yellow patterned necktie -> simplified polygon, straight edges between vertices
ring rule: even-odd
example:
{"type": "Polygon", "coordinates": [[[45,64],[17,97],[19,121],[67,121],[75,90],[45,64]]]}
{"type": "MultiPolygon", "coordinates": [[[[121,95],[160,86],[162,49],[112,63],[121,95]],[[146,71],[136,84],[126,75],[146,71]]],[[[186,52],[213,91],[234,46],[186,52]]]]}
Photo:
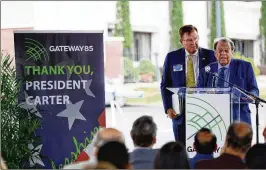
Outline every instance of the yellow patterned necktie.
{"type": "Polygon", "coordinates": [[[190,55],[188,59],[187,66],[187,74],[186,83],[186,87],[195,87],[195,79],[194,70],[192,56],[190,55]]]}

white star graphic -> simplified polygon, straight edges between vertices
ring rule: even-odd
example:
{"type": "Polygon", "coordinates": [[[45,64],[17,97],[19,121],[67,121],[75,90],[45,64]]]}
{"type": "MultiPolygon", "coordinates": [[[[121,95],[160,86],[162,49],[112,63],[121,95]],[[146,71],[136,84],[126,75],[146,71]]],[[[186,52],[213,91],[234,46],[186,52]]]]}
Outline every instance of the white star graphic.
{"type": "Polygon", "coordinates": [[[31,113],[32,114],[34,113],[35,115],[41,118],[42,118],[42,117],[37,108],[36,107],[37,105],[35,104],[34,103],[35,103],[35,99],[33,100],[29,99],[29,102],[32,103],[33,103],[32,105],[29,105],[26,101],[26,100],[28,96],[29,95],[25,92],[27,91],[24,91],[25,97],[25,102],[22,102],[18,105],[21,105],[19,106],[25,109],[31,113]]]}
{"type": "Polygon", "coordinates": [[[42,148],[43,145],[42,144],[38,146],[35,148],[34,148],[33,144],[28,144],[28,148],[31,150],[38,150],[36,151],[32,154],[32,155],[29,160],[30,161],[30,165],[31,167],[35,165],[37,163],[40,165],[44,166],[44,164],[40,157],[40,152],[42,148]]]}
{"type": "Polygon", "coordinates": [[[66,104],[66,109],[61,112],[58,114],[57,115],[57,116],[62,117],[67,117],[68,119],[69,129],[70,131],[75,120],[76,119],[84,120],[86,121],[85,117],[78,111],[80,110],[82,103],[83,105],[84,100],[82,100],[74,104],[72,104],[70,100],[69,102],[71,103],[68,104],[66,104]]]}
{"type": "Polygon", "coordinates": [[[85,91],[88,96],[91,96],[95,98],[95,96],[90,89],[90,85],[91,85],[92,80],[93,79],[89,80],[85,83],[85,91]]]}

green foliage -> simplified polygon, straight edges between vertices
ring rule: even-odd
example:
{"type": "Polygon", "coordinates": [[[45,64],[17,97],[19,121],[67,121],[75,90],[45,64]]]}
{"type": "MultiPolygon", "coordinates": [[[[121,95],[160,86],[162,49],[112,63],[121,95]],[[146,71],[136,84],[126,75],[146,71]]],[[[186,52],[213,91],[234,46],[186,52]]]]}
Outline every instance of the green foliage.
{"type": "Polygon", "coordinates": [[[1,73],[0,75],[1,93],[1,150],[3,158],[4,158],[9,169],[22,169],[26,168],[30,157],[37,151],[35,147],[32,151],[28,148],[28,144],[33,144],[36,148],[39,143],[39,138],[35,136],[35,132],[40,126],[40,121],[34,114],[30,114],[27,110],[21,108],[18,104],[17,100],[19,91],[21,86],[24,81],[18,81],[16,78],[16,73],[15,68],[12,67],[12,60],[8,54],[4,56],[1,52],[1,73]]]}
{"type": "Polygon", "coordinates": [[[124,77],[127,78],[131,77],[131,75],[133,71],[134,67],[133,66],[133,61],[127,57],[124,57],[124,77]]]}
{"type": "Polygon", "coordinates": [[[259,71],[258,65],[257,67],[254,63],[254,60],[251,58],[246,57],[243,55],[242,55],[238,52],[236,52],[233,57],[233,58],[245,60],[244,61],[250,62],[253,68],[254,72],[256,76],[260,74],[260,69],[259,71]]]}
{"type": "Polygon", "coordinates": [[[127,57],[124,57],[124,78],[126,82],[138,81],[136,80],[138,80],[139,70],[138,68],[134,68],[133,63],[133,61],[127,57]]]}
{"type": "Polygon", "coordinates": [[[116,4],[116,22],[114,30],[114,36],[119,36],[124,37],[123,45],[124,49],[127,53],[126,54],[127,56],[131,54],[130,50],[131,51],[133,39],[133,34],[131,29],[130,16],[129,1],[127,0],[118,0],[116,4]]]}
{"type": "Polygon", "coordinates": [[[171,49],[177,49],[182,47],[182,45],[180,43],[179,28],[182,27],[183,23],[183,16],[182,1],[180,0],[171,0],[171,16],[170,20],[171,28],[171,49]]]}
{"type": "MultiPolygon", "coordinates": [[[[216,32],[216,4],[215,6],[216,1],[214,0],[212,0],[211,7],[211,27],[210,34],[209,47],[212,48],[213,46],[214,39],[217,37],[216,32]]],[[[226,36],[225,26],[224,11],[224,6],[222,1],[220,1],[221,13],[221,29],[222,37],[226,36]]]]}
{"type": "Polygon", "coordinates": [[[266,1],[261,1],[261,11],[260,26],[260,33],[261,35],[264,39],[264,49],[262,43],[261,45],[261,53],[262,51],[261,62],[262,64],[266,64],[266,1]]]}
{"type": "Polygon", "coordinates": [[[155,75],[155,71],[156,71],[155,67],[150,60],[144,59],[140,61],[139,70],[140,73],[142,74],[153,73],[151,74],[155,75]]]}

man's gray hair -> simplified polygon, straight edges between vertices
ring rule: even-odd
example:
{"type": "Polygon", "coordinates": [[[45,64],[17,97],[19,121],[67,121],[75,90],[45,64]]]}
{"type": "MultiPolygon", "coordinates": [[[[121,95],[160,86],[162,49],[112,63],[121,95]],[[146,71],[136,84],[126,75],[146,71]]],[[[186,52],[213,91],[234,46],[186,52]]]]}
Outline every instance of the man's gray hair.
{"type": "Polygon", "coordinates": [[[235,46],[233,41],[229,38],[225,37],[220,37],[222,38],[218,38],[214,39],[214,43],[213,47],[214,45],[214,50],[216,50],[217,44],[222,41],[223,42],[229,43],[231,47],[231,50],[234,51],[235,50],[235,46]]]}
{"type": "Polygon", "coordinates": [[[153,142],[153,138],[156,137],[157,131],[157,126],[152,117],[150,116],[145,115],[140,117],[134,121],[131,131],[131,136],[135,145],[142,147],[146,147],[150,146],[153,142]]]}

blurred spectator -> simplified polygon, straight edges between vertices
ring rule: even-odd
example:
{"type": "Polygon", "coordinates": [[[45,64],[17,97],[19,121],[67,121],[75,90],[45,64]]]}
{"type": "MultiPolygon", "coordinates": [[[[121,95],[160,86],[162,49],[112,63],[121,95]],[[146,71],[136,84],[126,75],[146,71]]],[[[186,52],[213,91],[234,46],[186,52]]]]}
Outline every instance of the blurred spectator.
{"type": "Polygon", "coordinates": [[[126,146],[120,142],[113,141],[111,142],[106,143],[99,148],[97,156],[99,163],[102,162],[106,162],[110,163],[119,169],[130,169],[131,167],[129,163],[129,155],[126,146]]]}
{"type": "Polygon", "coordinates": [[[245,155],[251,145],[252,139],[253,134],[252,129],[247,123],[241,122],[236,122],[230,125],[227,133],[225,145],[223,153],[217,158],[210,160],[203,160],[196,163],[195,168],[198,169],[243,169],[247,166],[244,163],[244,161],[245,155]]]}
{"type": "Polygon", "coordinates": [[[214,159],[213,154],[213,153],[217,148],[217,139],[215,135],[210,131],[210,129],[205,128],[201,128],[197,133],[194,138],[194,147],[196,151],[197,154],[191,159],[190,160],[190,168],[194,169],[196,163],[201,160],[205,160],[214,159]]]}
{"type": "Polygon", "coordinates": [[[178,142],[171,142],[167,143],[164,145],[162,147],[157,153],[154,164],[154,169],[189,169],[189,165],[188,158],[185,148],[181,143],[177,141],[178,142]]]}
{"type": "Polygon", "coordinates": [[[264,136],[264,142],[266,145],[266,125],[265,127],[262,135],[264,136]]]}
{"type": "Polygon", "coordinates": [[[135,169],[152,169],[154,164],[154,159],[156,155],[157,150],[151,148],[153,147],[153,146],[156,142],[156,138],[157,126],[153,120],[154,119],[150,116],[143,116],[139,118],[133,123],[133,124],[131,132],[131,137],[133,141],[135,147],[132,153],[130,153],[130,162],[134,170],[135,169]]]}
{"type": "Polygon", "coordinates": [[[97,165],[95,169],[117,169],[114,165],[108,162],[102,162],[104,161],[101,162],[100,161],[97,165]]]}
{"type": "Polygon", "coordinates": [[[0,169],[8,169],[5,162],[0,154],[0,169]]]}
{"type": "Polygon", "coordinates": [[[251,147],[247,153],[245,158],[247,167],[250,169],[266,169],[266,145],[264,144],[255,144],[255,145],[251,147]]]}
{"type": "Polygon", "coordinates": [[[87,146],[78,156],[77,161],[72,164],[65,166],[64,169],[81,169],[85,167],[83,166],[96,166],[97,164],[97,152],[100,146],[101,146],[107,142],[113,141],[117,141],[123,143],[125,143],[124,135],[119,131],[117,129],[111,128],[104,128],[97,133],[93,139],[92,143],[87,146]]]}

